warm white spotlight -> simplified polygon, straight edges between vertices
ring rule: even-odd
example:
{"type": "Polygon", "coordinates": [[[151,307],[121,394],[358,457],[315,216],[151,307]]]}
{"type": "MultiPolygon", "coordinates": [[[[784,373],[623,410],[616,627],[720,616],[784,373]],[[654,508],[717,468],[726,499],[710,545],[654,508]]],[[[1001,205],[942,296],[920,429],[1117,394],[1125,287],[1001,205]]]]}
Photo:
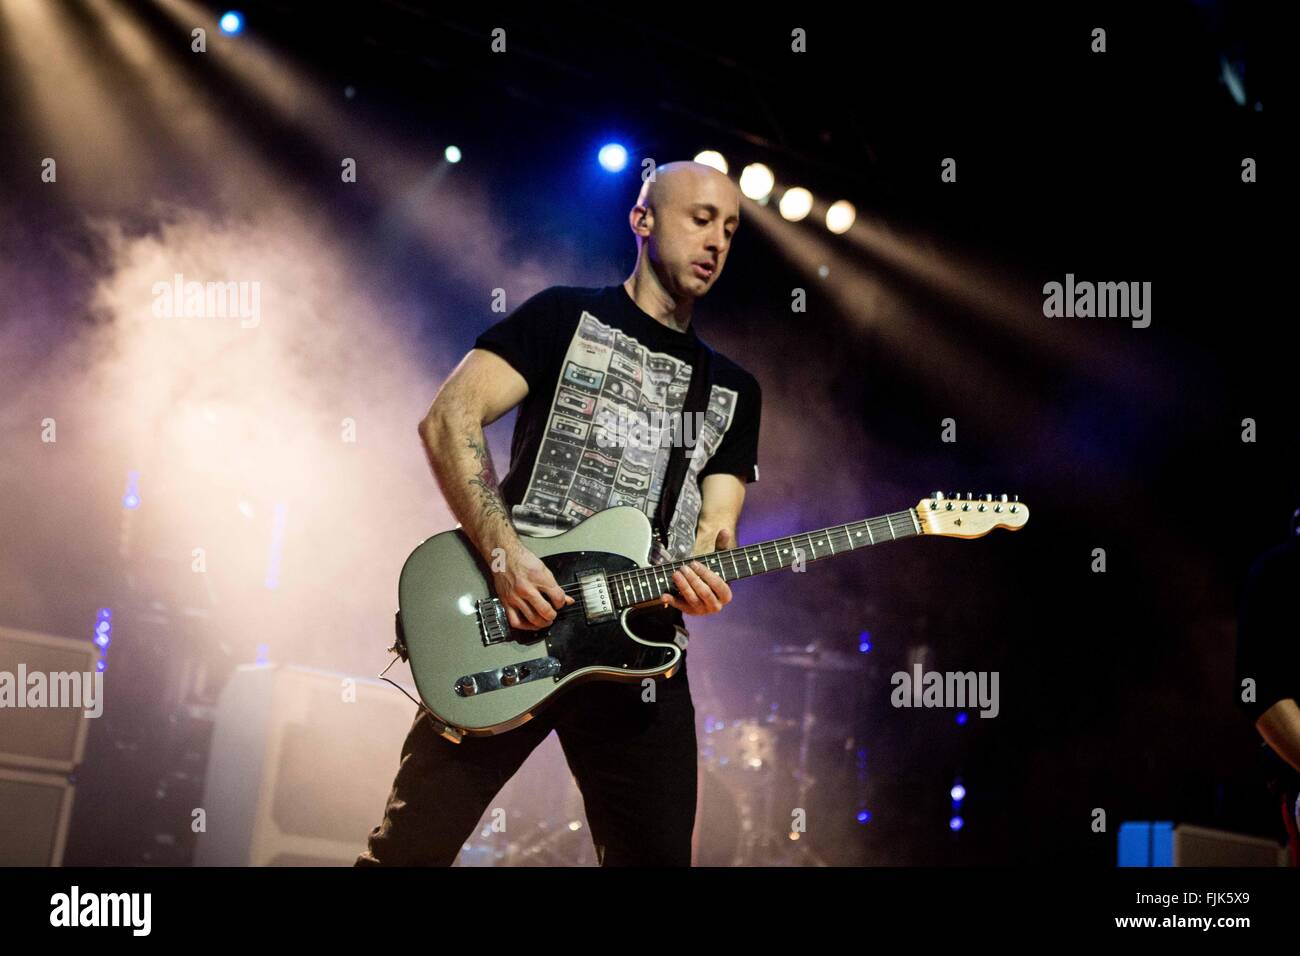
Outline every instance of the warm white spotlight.
{"type": "Polygon", "coordinates": [[[806,217],[811,210],[813,203],[813,196],[808,190],[801,187],[795,187],[786,190],[780,200],[778,207],[781,214],[787,221],[796,222],[806,217]]]}
{"type": "Polygon", "coordinates": [[[759,162],[746,166],[742,171],[739,182],[740,188],[743,194],[752,200],[761,201],[769,195],[774,185],[774,175],[771,169],[759,162]]]}
{"type": "Polygon", "coordinates": [[[835,234],[844,234],[853,224],[856,217],[855,207],[846,200],[838,200],[828,208],[826,216],[826,225],[829,231],[835,234]]]}
{"type": "Polygon", "coordinates": [[[703,150],[694,157],[694,161],[701,164],[709,166],[724,174],[728,173],[728,165],[721,153],[713,150],[703,150]]]}

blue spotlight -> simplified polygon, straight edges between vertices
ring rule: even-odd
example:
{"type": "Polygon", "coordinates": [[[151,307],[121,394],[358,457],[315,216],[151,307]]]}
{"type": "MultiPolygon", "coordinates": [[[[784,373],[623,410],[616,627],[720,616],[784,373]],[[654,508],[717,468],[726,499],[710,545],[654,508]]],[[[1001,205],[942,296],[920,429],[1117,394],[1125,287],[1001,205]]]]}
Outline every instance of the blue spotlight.
{"type": "Polygon", "coordinates": [[[223,33],[233,36],[241,33],[244,26],[244,18],[241,12],[231,10],[223,14],[219,20],[219,27],[223,33]]]}
{"type": "Polygon", "coordinates": [[[949,822],[950,829],[955,832],[961,830],[964,824],[963,819],[959,816],[953,816],[949,822]]]}
{"type": "Polygon", "coordinates": [[[124,509],[133,510],[139,507],[141,501],[138,488],[139,478],[139,472],[129,472],[127,478],[127,486],[122,501],[124,509]]]}
{"type": "Polygon", "coordinates": [[[601,166],[606,172],[615,173],[622,171],[627,163],[627,150],[619,143],[608,143],[601,148],[598,155],[598,159],[601,166]]]}
{"type": "Polygon", "coordinates": [[[106,607],[98,610],[96,620],[96,624],[93,641],[98,649],[97,671],[103,672],[106,667],[106,655],[107,649],[111,643],[112,617],[112,610],[106,607]]]}
{"type": "Polygon", "coordinates": [[[870,633],[867,631],[863,631],[860,635],[858,648],[860,652],[865,653],[870,651],[872,646],[870,639],[870,633]]]}
{"type": "Polygon", "coordinates": [[[956,719],[956,724],[963,726],[966,724],[969,718],[968,714],[964,711],[957,712],[956,719]]]}
{"type": "Polygon", "coordinates": [[[966,794],[965,788],[960,784],[955,784],[950,791],[951,798],[954,803],[958,803],[962,801],[966,794]]]}
{"type": "Polygon", "coordinates": [[[860,823],[865,823],[869,821],[871,817],[870,811],[863,810],[858,812],[856,819],[860,823]]]}

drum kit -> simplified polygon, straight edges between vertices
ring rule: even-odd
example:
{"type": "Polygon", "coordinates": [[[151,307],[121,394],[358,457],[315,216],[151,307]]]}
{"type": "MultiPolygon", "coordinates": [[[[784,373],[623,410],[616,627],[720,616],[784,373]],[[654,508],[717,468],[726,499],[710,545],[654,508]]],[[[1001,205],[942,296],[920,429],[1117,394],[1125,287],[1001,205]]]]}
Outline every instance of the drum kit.
{"type": "Polygon", "coordinates": [[[835,749],[853,750],[852,720],[820,716],[828,708],[820,693],[833,675],[858,676],[867,668],[862,656],[816,645],[777,645],[767,652],[776,681],[770,692],[755,699],[756,708],[762,715],[721,720],[714,717],[716,698],[705,670],[699,672],[697,708],[705,713],[700,748],[700,807],[697,822],[696,866],[745,866],[828,865],[828,861],[808,843],[796,811],[806,810],[818,777],[813,773],[814,753],[829,744],[835,749]],[[799,697],[798,716],[782,716],[780,702],[782,677],[802,678],[793,688],[799,697]]]}

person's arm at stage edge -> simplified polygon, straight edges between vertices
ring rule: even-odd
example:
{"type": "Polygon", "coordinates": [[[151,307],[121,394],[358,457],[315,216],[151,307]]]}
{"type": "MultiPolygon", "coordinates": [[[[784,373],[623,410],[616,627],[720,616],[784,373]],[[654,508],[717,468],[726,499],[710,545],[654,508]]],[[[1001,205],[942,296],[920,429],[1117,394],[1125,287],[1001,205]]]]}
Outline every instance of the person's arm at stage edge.
{"type": "Polygon", "coordinates": [[[1287,698],[1274,703],[1262,714],[1255,724],[1257,730],[1273,750],[1296,770],[1300,772],[1300,707],[1295,699],[1287,698]]]}
{"type": "Polygon", "coordinates": [[[555,619],[555,608],[570,602],[540,558],[524,547],[510,522],[483,430],[521,402],[528,394],[528,383],[510,364],[494,353],[475,348],[466,355],[439,390],[418,429],[430,466],[454,516],[494,573],[497,597],[505,604],[510,625],[516,628],[545,628],[555,619]]]}

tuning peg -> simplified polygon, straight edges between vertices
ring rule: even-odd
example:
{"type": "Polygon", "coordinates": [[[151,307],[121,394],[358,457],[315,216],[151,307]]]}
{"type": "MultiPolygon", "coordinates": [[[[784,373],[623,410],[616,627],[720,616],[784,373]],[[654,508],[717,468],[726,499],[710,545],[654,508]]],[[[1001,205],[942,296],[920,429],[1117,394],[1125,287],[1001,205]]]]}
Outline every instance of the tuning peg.
{"type": "Polygon", "coordinates": [[[935,491],[932,495],[933,498],[938,501],[944,500],[945,496],[942,491],[935,491]]]}
{"type": "Polygon", "coordinates": [[[986,493],[983,497],[983,501],[992,501],[994,496],[990,493],[986,493]]]}
{"type": "Polygon", "coordinates": [[[1008,495],[1004,493],[1000,496],[1000,500],[1004,503],[1008,501],[1008,495]]]}

